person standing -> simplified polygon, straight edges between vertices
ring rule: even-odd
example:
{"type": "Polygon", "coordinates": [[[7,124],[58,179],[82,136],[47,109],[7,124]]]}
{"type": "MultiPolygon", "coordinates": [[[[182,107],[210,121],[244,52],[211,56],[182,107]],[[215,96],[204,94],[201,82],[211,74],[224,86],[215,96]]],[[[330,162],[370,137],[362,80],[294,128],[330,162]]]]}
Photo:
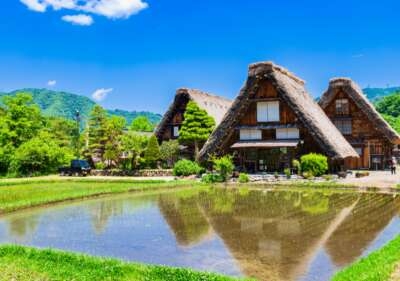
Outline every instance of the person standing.
{"type": "Polygon", "coordinates": [[[391,170],[391,174],[394,175],[396,174],[397,162],[396,158],[394,157],[392,157],[390,165],[391,170]]]}

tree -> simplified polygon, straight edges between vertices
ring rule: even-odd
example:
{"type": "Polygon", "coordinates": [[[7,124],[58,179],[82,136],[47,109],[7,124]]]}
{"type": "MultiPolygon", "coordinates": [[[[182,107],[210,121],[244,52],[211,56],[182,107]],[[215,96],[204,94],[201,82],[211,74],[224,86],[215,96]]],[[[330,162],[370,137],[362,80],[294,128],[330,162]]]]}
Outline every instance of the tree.
{"type": "Polygon", "coordinates": [[[53,139],[49,133],[43,131],[35,137],[19,146],[15,151],[10,166],[10,172],[19,175],[34,175],[51,173],[57,171],[59,166],[67,164],[74,157],[71,149],[59,146],[59,144],[53,139]]]}
{"type": "Polygon", "coordinates": [[[186,110],[184,114],[184,120],[181,128],[179,131],[179,141],[183,143],[191,143],[194,145],[195,153],[195,159],[199,158],[198,157],[199,149],[199,144],[206,141],[213,130],[215,126],[215,122],[213,118],[207,114],[207,112],[199,107],[195,102],[189,101],[187,105],[186,110]]]}
{"type": "Polygon", "coordinates": [[[232,173],[234,169],[234,165],[232,159],[233,158],[231,155],[227,155],[220,158],[214,158],[212,159],[213,165],[213,167],[217,173],[221,176],[225,182],[232,173]]]}
{"type": "MultiPolygon", "coordinates": [[[[147,146],[148,142],[148,138],[146,135],[142,135],[132,131],[129,131],[121,137],[121,141],[122,151],[124,155],[125,153],[125,158],[129,161],[130,165],[130,167],[132,170],[137,168],[139,164],[141,157],[147,146]]],[[[125,167],[126,169],[126,164],[125,167]]]]}
{"type": "Polygon", "coordinates": [[[89,118],[89,148],[90,158],[97,157],[102,161],[103,159],[107,141],[108,140],[107,131],[108,127],[107,116],[106,112],[100,105],[96,105],[91,112],[89,118]]]}
{"type": "Polygon", "coordinates": [[[179,142],[176,140],[171,140],[169,141],[165,141],[161,144],[160,149],[160,159],[166,162],[167,167],[171,168],[177,160],[179,152],[179,142]]]}
{"type": "Polygon", "coordinates": [[[132,131],[143,132],[151,132],[154,130],[154,126],[149,120],[146,116],[137,116],[132,122],[130,128],[132,131]]]}
{"type": "Polygon", "coordinates": [[[43,126],[43,119],[39,107],[34,103],[31,95],[23,93],[19,93],[14,96],[5,96],[3,99],[4,106],[2,110],[2,118],[0,118],[0,145],[4,146],[11,142],[13,147],[17,147],[24,142],[29,140],[34,137],[43,126]]]}
{"type": "Polygon", "coordinates": [[[149,166],[153,168],[155,167],[157,162],[160,158],[160,148],[158,142],[158,141],[155,135],[152,135],[149,140],[147,147],[144,154],[144,159],[145,157],[146,162],[149,166]]]}
{"type": "Polygon", "coordinates": [[[107,120],[107,131],[106,129],[107,140],[105,146],[104,157],[108,162],[108,167],[110,167],[113,162],[117,165],[121,152],[121,146],[120,141],[123,134],[123,129],[125,128],[126,120],[122,117],[117,116],[113,116],[107,120]]]}

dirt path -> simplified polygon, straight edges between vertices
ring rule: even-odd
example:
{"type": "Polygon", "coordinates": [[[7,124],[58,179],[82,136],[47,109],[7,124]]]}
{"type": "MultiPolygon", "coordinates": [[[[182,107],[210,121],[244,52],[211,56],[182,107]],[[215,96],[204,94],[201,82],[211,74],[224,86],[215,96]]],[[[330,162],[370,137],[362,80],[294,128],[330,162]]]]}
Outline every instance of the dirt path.
{"type": "Polygon", "coordinates": [[[339,182],[353,185],[361,187],[366,187],[389,188],[393,188],[400,184],[400,171],[399,168],[396,175],[391,175],[391,171],[369,171],[370,175],[366,177],[360,178],[356,178],[354,173],[350,175],[345,179],[338,180],[339,182]]]}

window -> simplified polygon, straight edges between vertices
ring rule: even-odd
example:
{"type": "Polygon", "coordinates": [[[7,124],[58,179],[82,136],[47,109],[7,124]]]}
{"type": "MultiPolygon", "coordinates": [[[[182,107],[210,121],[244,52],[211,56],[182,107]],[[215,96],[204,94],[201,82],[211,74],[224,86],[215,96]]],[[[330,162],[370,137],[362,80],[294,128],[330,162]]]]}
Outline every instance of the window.
{"type": "Polygon", "coordinates": [[[276,129],[276,139],[298,139],[300,138],[299,133],[299,129],[297,128],[278,128],[280,129],[276,129]]]}
{"type": "Polygon", "coordinates": [[[334,123],[335,125],[338,129],[343,135],[348,135],[352,134],[352,124],[351,120],[335,120],[334,123]]]}
{"type": "Polygon", "coordinates": [[[262,134],[261,130],[253,129],[241,129],[240,132],[240,140],[261,140],[262,138],[262,134]]]}
{"type": "Polygon", "coordinates": [[[348,99],[337,99],[336,102],[336,114],[339,115],[349,115],[349,103],[348,99]]]}
{"type": "Polygon", "coordinates": [[[358,155],[361,156],[363,155],[363,148],[361,147],[356,147],[354,148],[358,155]]]}
{"type": "Polygon", "coordinates": [[[179,126],[174,126],[173,129],[173,137],[179,137],[179,126]]]}
{"type": "Polygon", "coordinates": [[[275,122],[280,121],[279,106],[279,101],[272,101],[270,102],[258,102],[257,105],[257,121],[260,122],[275,122]]]}

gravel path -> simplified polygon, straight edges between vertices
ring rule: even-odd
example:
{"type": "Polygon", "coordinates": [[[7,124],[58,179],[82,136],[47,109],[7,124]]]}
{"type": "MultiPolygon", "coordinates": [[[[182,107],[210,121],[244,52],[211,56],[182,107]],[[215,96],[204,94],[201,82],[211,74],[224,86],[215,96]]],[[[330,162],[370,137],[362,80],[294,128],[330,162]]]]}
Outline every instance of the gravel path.
{"type": "Polygon", "coordinates": [[[393,188],[400,184],[400,169],[397,169],[397,174],[392,176],[390,171],[369,171],[370,175],[366,177],[360,178],[355,178],[355,171],[352,176],[351,174],[345,179],[338,180],[341,182],[347,184],[355,185],[361,187],[366,187],[389,188],[393,188]]]}

